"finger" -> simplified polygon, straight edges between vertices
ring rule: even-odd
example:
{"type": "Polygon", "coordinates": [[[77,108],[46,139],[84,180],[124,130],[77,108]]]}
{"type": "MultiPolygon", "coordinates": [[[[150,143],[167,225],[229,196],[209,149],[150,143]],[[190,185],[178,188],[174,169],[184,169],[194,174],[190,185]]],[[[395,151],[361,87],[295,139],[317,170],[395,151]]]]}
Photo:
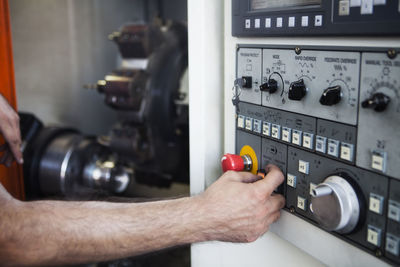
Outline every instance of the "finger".
{"type": "Polygon", "coordinates": [[[229,171],[224,174],[227,178],[228,179],[232,181],[247,183],[252,183],[261,179],[261,177],[253,174],[249,172],[239,172],[229,171]]]}
{"type": "Polygon", "coordinates": [[[285,198],[281,195],[280,195],[277,194],[270,197],[268,203],[267,201],[267,205],[270,205],[271,211],[274,212],[281,209],[285,206],[285,198]]]}
{"type": "Polygon", "coordinates": [[[280,217],[281,213],[280,211],[277,211],[275,212],[269,216],[268,217],[266,220],[267,225],[269,225],[277,221],[280,217]]]}
{"type": "Polygon", "coordinates": [[[21,150],[21,141],[19,133],[17,136],[7,139],[8,143],[8,145],[14,157],[19,164],[22,164],[23,162],[23,158],[21,150]]]}
{"type": "Polygon", "coordinates": [[[274,190],[284,181],[284,177],[283,174],[279,168],[274,165],[268,165],[267,168],[267,172],[268,172],[264,179],[258,181],[254,183],[258,188],[258,190],[260,190],[264,191],[265,195],[271,195],[274,190]]]}

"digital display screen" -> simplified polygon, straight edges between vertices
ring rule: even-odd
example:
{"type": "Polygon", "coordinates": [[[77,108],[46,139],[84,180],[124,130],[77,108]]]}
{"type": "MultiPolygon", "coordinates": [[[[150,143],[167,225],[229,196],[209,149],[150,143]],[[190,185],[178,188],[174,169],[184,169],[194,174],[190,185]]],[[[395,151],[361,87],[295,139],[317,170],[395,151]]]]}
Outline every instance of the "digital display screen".
{"type": "Polygon", "coordinates": [[[283,9],[289,7],[309,6],[310,5],[320,5],[322,0],[250,0],[251,4],[251,10],[270,9],[283,9]]]}

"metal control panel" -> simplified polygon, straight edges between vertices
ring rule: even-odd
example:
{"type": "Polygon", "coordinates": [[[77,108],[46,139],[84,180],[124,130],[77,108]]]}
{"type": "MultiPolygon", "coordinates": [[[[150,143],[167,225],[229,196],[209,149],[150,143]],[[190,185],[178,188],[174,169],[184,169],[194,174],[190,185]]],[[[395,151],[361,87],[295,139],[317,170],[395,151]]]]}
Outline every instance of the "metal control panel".
{"type": "Polygon", "coordinates": [[[280,167],[286,178],[281,191],[286,199],[286,209],[298,216],[392,264],[400,265],[400,62],[399,49],[383,48],[305,47],[238,45],[234,103],[236,107],[236,153],[244,146],[251,146],[256,153],[257,161],[263,165],[273,163],[280,167]]]}

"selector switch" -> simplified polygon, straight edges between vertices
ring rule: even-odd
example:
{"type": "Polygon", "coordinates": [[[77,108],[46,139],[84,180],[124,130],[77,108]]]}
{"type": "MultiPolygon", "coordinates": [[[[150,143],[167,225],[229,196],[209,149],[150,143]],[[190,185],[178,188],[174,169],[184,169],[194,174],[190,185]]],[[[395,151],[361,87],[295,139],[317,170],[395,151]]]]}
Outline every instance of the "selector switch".
{"type": "Polygon", "coordinates": [[[378,112],[380,112],[384,111],[390,102],[390,97],[389,97],[382,93],[375,93],[372,97],[362,102],[361,105],[364,108],[371,108],[378,112]]]}
{"type": "Polygon", "coordinates": [[[242,79],[242,87],[245,88],[252,88],[252,77],[250,76],[243,76],[242,79]]]}
{"type": "Polygon", "coordinates": [[[260,91],[265,92],[269,92],[271,94],[275,93],[277,91],[278,87],[278,82],[274,79],[268,79],[268,81],[267,82],[260,85],[260,91]]]}
{"type": "Polygon", "coordinates": [[[339,103],[341,99],[342,94],[341,91],[341,87],[337,85],[337,86],[330,87],[324,90],[324,91],[321,97],[320,98],[320,104],[327,106],[331,106],[339,103]]]}
{"type": "Polygon", "coordinates": [[[288,95],[289,99],[297,101],[299,101],[306,95],[307,89],[306,87],[303,79],[301,79],[299,80],[291,83],[291,84],[289,88],[289,92],[288,95]]]}

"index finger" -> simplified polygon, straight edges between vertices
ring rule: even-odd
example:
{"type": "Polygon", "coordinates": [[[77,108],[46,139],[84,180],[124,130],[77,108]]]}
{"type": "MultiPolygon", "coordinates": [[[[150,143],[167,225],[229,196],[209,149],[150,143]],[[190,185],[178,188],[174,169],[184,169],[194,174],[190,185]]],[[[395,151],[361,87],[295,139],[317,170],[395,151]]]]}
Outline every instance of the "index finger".
{"type": "Polygon", "coordinates": [[[282,172],[277,166],[271,164],[267,166],[267,174],[264,179],[262,179],[254,183],[261,190],[265,192],[265,195],[271,195],[276,188],[284,181],[284,176],[282,172]]]}

